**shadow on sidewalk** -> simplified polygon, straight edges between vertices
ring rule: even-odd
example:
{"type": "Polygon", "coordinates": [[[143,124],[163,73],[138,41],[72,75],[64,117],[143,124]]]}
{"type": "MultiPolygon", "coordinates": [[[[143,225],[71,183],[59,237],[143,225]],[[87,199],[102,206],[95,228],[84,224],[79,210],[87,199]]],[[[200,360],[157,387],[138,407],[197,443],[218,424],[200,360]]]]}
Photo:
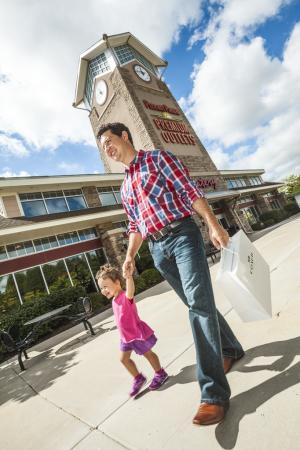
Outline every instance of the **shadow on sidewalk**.
{"type": "Polygon", "coordinates": [[[231,397],[230,408],[224,422],[219,424],[216,428],[216,438],[221,446],[226,449],[233,449],[236,443],[239,431],[239,424],[245,415],[255,413],[260,406],[277,394],[300,382],[300,362],[297,363],[285,370],[291,364],[295,357],[300,354],[300,337],[284,341],[279,341],[266,344],[247,350],[245,357],[234,366],[232,370],[244,373],[255,372],[261,370],[279,371],[280,373],[268,380],[232,398],[231,397]],[[261,357],[276,356],[280,358],[270,365],[246,366],[253,358],[261,357]]]}
{"type": "MultiPolygon", "coordinates": [[[[181,369],[180,372],[176,375],[170,375],[166,382],[159,389],[159,391],[162,391],[168,389],[174,385],[179,384],[184,384],[192,382],[197,381],[196,374],[196,366],[195,364],[193,365],[187,366],[181,369]]],[[[141,391],[134,399],[138,399],[142,397],[148,393],[151,392],[148,387],[147,388],[141,391]]]]}
{"type": "Polygon", "coordinates": [[[28,350],[29,359],[25,361],[26,371],[21,373],[17,361],[13,361],[6,367],[0,369],[0,405],[9,402],[24,402],[35,396],[40,392],[50,387],[55,381],[58,378],[65,374],[70,368],[76,364],[72,361],[76,353],[74,352],[59,356],[55,356],[51,350],[47,350],[35,356],[31,356],[28,350]]]}
{"type": "Polygon", "coordinates": [[[98,326],[93,326],[94,331],[96,335],[92,335],[88,332],[70,341],[63,345],[57,350],[56,350],[55,354],[59,355],[76,349],[89,342],[92,341],[97,338],[101,335],[108,332],[116,330],[118,328],[115,326],[110,327],[112,328],[104,328],[100,325],[98,326]]]}
{"type": "MultiPolygon", "coordinates": [[[[78,363],[73,361],[76,354],[76,349],[91,341],[105,333],[116,329],[116,327],[104,328],[100,325],[94,327],[95,335],[93,336],[88,332],[84,332],[78,337],[68,342],[60,347],[54,352],[51,348],[43,351],[35,355],[29,348],[28,353],[29,359],[24,361],[26,369],[23,373],[20,371],[18,363],[15,359],[8,363],[8,366],[0,368],[0,405],[10,401],[19,402],[24,402],[39,393],[48,388],[54,383],[56,379],[62,376],[72,367],[78,363]]],[[[112,321],[107,321],[101,325],[105,325],[112,321]]]]}

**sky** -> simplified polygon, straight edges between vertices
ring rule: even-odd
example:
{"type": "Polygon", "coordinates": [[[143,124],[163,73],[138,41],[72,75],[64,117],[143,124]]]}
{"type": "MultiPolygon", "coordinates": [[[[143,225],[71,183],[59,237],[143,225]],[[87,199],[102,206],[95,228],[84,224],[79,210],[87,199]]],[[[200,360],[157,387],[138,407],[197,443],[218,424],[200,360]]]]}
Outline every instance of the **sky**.
{"type": "Polygon", "coordinates": [[[0,177],[90,173],[100,173],[104,171],[89,120],[86,112],[71,108],[74,97],[79,55],[101,38],[103,33],[114,34],[129,31],[151,49],[170,63],[164,74],[164,80],[183,109],[218,169],[265,169],[265,180],[280,181],[292,174],[300,174],[300,0],[170,0],[163,2],[159,0],[45,0],[38,2],[34,0],[0,0],[0,177]]]}

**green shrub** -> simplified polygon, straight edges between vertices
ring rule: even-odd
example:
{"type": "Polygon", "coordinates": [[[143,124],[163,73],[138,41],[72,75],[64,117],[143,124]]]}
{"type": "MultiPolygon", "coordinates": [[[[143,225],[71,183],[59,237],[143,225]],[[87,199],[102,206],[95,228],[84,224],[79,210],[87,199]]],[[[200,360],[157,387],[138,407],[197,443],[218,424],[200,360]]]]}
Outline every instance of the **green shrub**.
{"type": "Polygon", "coordinates": [[[105,309],[111,305],[112,300],[108,299],[100,293],[96,293],[96,292],[88,295],[91,301],[93,309],[93,312],[99,312],[105,309]]]}
{"type": "Polygon", "coordinates": [[[140,276],[139,276],[135,278],[135,294],[142,292],[147,289],[148,286],[147,285],[144,279],[140,276]]]}
{"type": "Polygon", "coordinates": [[[284,207],[285,211],[291,215],[298,213],[300,210],[296,202],[288,202],[284,207]]]}
{"type": "Polygon", "coordinates": [[[152,256],[149,254],[145,254],[140,257],[136,257],[135,262],[137,269],[140,274],[146,270],[149,269],[154,268],[154,264],[152,256]]]}
{"type": "MultiPolygon", "coordinates": [[[[44,314],[52,310],[68,304],[73,303],[80,297],[85,295],[85,291],[83,287],[73,287],[58,291],[42,298],[27,300],[24,304],[19,306],[15,309],[1,314],[0,321],[0,329],[8,330],[11,326],[16,325],[19,329],[21,339],[29,333],[33,326],[24,326],[24,323],[42,314],[44,314]]],[[[36,336],[39,338],[46,336],[59,326],[70,321],[62,318],[53,320],[38,327],[36,336]]],[[[1,358],[1,353],[4,353],[4,349],[0,347],[0,360],[1,358]]]]}
{"type": "Polygon", "coordinates": [[[162,276],[157,269],[153,268],[151,268],[146,270],[139,276],[144,280],[145,280],[146,286],[150,288],[150,287],[154,286],[164,280],[162,276]]]}
{"type": "Polygon", "coordinates": [[[265,228],[273,225],[276,223],[274,219],[270,218],[270,219],[265,220],[264,225],[265,228]]]}
{"type": "Polygon", "coordinates": [[[254,231],[260,230],[264,228],[264,224],[260,222],[256,223],[255,223],[251,225],[251,226],[254,231]]]}
{"type": "Polygon", "coordinates": [[[276,223],[279,222],[283,220],[287,217],[287,213],[285,211],[277,209],[273,210],[267,211],[260,215],[259,217],[260,221],[261,221],[265,223],[270,219],[273,219],[275,224],[276,223]]]}

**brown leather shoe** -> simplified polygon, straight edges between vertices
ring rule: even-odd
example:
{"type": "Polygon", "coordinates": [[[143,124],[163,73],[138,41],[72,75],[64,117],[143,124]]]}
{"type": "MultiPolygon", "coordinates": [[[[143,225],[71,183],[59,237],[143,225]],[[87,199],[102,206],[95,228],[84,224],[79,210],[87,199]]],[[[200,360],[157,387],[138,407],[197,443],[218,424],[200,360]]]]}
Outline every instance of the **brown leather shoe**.
{"type": "Polygon", "coordinates": [[[193,423],[197,425],[208,425],[215,424],[220,422],[224,419],[225,415],[225,409],[223,406],[215,404],[201,403],[197,412],[197,413],[193,419],[193,423]]]}
{"type": "Polygon", "coordinates": [[[225,357],[224,355],[223,359],[223,363],[224,373],[227,374],[231,369],[235,362],[236,362],[244,356],[245,355],[243,355],[238,358],[225,357]]]}

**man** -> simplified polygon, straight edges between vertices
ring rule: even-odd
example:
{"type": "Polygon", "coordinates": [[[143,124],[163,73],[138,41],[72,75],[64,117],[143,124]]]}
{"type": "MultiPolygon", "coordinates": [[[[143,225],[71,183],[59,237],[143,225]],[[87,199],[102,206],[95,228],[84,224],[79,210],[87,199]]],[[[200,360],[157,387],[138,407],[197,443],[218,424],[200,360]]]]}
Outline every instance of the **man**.
{"type": "Polygon", "coordinates": [[[129,243],[126,257],[123,267],[124,274],[128,273],[132,274],[134,270],[134,258],[144,239],[148,239],[149,247],[156,267],[173,288],[189,309],[189,316],[196,349],[197,363],[197,374],[201,391],[201,403],[192,422],[199,425],[207,425],[221,422],[229,406],[230,388],[225,375],[230,369],[233,363],[244,355],[243,350],[223,316],[216,310],[208,267],[201,233],[191,216],[194,211],[202,217],[208,226],[210,239],[217,248],[226,246],[229,238],[227,232],[221,227],[200,190],[189,176],[187,170],[177,158],[170,152],[158,150],[151,151],[135,150],[129,129],[122,123],[112,123],[101,127],[98,134],[103,151],[112,159],[126,165],[125,178],[121,189],[122,201],[129,220],[129,243]]]}

